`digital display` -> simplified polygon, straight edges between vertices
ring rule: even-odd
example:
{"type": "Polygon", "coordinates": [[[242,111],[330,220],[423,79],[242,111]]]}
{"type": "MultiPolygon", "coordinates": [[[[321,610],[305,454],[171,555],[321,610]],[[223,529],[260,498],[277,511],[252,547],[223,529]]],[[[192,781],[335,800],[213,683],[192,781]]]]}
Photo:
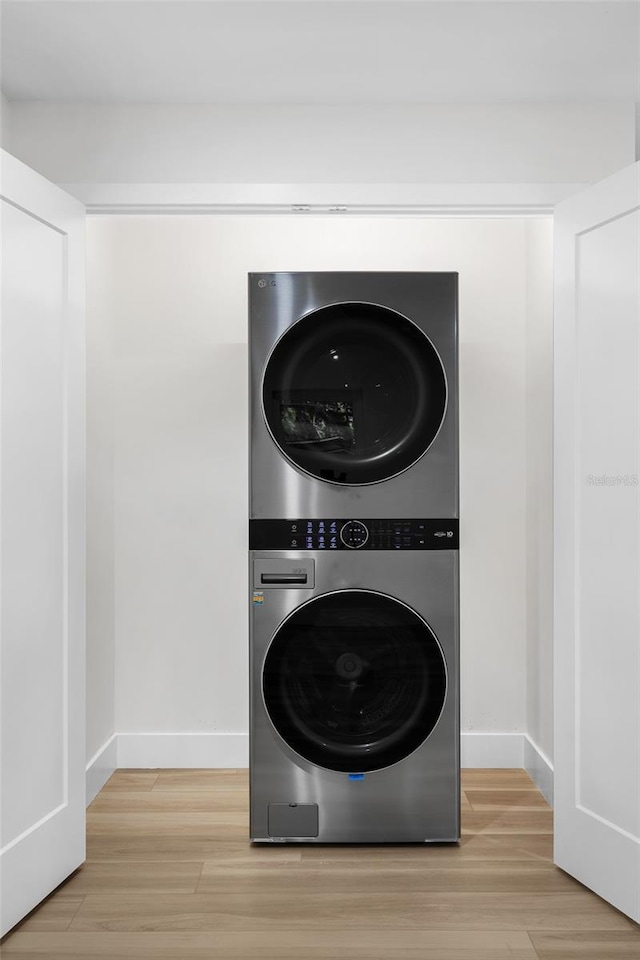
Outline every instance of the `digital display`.
{"type": "Polygon", "coordinates": [[[355,435],[353,405],[347,400],[323,400],[310,398],[303,400],[288,398],[280,400],[280,419],[285,444],[296,446],[320,447],[327,452],[347,451],[355,445],[355,435]]]}

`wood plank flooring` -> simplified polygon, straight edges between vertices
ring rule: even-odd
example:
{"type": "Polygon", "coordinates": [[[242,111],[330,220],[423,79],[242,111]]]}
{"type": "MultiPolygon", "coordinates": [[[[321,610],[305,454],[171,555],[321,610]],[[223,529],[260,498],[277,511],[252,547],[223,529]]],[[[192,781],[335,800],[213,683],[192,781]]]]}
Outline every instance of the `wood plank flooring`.
{"type": "Polygon", "coordinates": [[[518,770],[463,770],[462,839],[460,846],[251,846],[248,842],[248,786],[246,770],[117,771],[88,809],[87,862],[2,942],[2,956],[19,960],[264,960],[534,960],[640,960],[640,928],[552,864],[552,813],[526,773],[518,770]]]}

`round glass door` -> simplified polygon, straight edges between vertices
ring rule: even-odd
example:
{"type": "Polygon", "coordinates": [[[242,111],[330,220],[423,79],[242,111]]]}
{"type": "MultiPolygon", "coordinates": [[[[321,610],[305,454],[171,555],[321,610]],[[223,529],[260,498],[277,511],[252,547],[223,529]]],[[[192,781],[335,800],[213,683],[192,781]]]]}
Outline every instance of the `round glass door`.
{"type": "Polygon", "coordinates": [[[321,308],[298,321],[279,339],[267,363],[263,384],[263,404],[265,417],[272,436],[284,455],[302,470],[322,480],[343,484],[367,484],[385,480],[406,470],[424,454],[437,435],[445,413],[447,391],[444,371],[439,357],[430,340],[409,319],[389,309],[367,303],[342,303],[321,308]]]}
{"type": "Polygon", "coordinates": [[[386,595],[365,591],[345,590],[315,598],[296,610],[278,630],[268,650],[263,669],[263,694],[267,711],[277,732],[294,751],[315,765],[338,771],[354,773],[381,769],[404,759],[425,741],[437,723],[444,704],[446,692],[446,669],[440,645],[428,625],[410,608],[386,595]]]}

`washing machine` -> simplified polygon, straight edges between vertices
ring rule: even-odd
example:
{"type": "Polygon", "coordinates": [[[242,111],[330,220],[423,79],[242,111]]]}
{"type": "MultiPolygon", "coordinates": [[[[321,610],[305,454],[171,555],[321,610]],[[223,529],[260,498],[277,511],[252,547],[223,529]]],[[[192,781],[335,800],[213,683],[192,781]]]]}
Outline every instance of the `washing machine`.
{"type": "Polygon", "coordinates": [[[460,835],[458,577],[458,529],[457,520],[410,519],[396,515],[390,518],[368,517],[364,519],[302,517],[295,520],[254,520],[250,522],[250,835],[253,842],[385,843],[458,841],[460,835]],[[303,549],[288,549],[292,537],[302,532],[303,549]]]}
{"type": "Polygon", "coordinates": [[[458,516],[457,385],[457,273],[332,272],[280,273],[249,274],[249,302],[251,454],[250,517],[258,519],[296,517],[419,517],[454,518],[458,516]]]}

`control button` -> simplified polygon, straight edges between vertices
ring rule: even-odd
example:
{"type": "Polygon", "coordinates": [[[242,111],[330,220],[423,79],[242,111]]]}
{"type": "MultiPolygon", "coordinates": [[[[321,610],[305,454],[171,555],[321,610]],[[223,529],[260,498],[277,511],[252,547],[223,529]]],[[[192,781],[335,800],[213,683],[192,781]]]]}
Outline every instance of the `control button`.
{"type": "Polygon", "coordinates": [[[345,546],[351,549],[357,549],[363,547],[369,537],[369,532],[366,526],[361,521],[348,521],[342,528],[340,532],[340,537],[345,546]]]}

